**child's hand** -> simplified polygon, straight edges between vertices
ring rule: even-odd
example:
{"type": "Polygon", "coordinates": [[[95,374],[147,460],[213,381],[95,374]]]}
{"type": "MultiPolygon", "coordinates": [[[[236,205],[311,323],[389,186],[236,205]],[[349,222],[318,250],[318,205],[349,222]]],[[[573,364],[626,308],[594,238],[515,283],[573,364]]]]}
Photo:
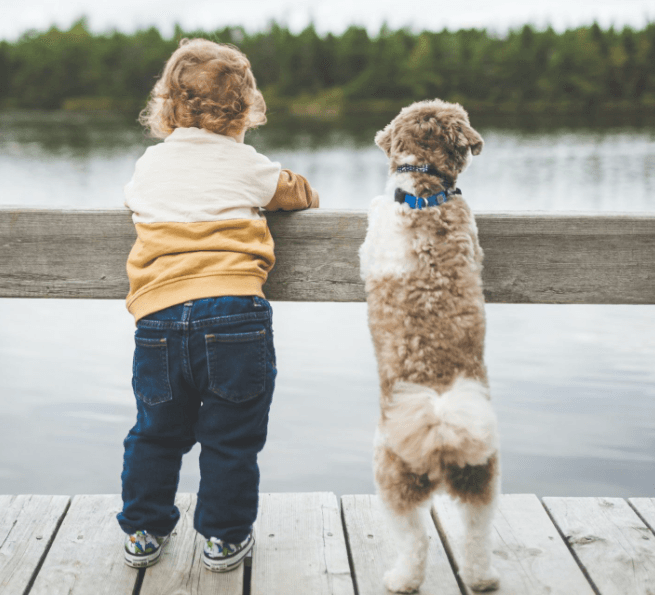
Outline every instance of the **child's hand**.
{"type": "Polygon", "coordinates": [[[312,189],[312,195],[311,202],[309,208],[319,208],[319,195],[317,191],[313,188],[312,189]]]}
{"type": "Polygon", "coordinates": [[[289,170],[284,169],[280,171],[280,176],[275,194],[271,200],[264,208],[269,211],[286,210],[284,211],[301,210],[309,208],[318,208],[319,204],[319,198],[318,194],[304,177],[289,170]]]}

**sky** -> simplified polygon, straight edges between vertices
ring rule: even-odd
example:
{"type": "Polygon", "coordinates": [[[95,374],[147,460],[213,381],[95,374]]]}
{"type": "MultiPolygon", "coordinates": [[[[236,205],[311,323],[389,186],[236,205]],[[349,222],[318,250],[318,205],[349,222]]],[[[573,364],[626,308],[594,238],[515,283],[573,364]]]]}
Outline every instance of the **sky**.
{"type": "Polygon", "coordinates": [[[13,41],[29,29],[46,30],[53,24],[64,30],[80,17],[85,16],[92,31],[99,33],[119,30],[127,33],[154,25],[167,37],[172,34],[175,23],[179,23],[185,30],[199,29],[210,31],[230,25],[241,25],[249,31],[263,30],[272,19],[298,33],[312,21],[320,35],[329,32],[339,34],[352,24],[366,27],[373,35],[385,21],[391,29],[407,27],[415,31],[425,29],[432,30],[470,28],[484,28],[500,34],[528,23],[542,29],[549,25],[559,31],[572,27],[598,22],[602,28],[630,26],[640,28],[655,20],[655,0],[474,0],[466,1],[412,0],[402,5],[396,0],[237,0],[230,2],[222,0],[112,0],[101,2],[97,0],[0,0],[0,39],[13,41]]]}

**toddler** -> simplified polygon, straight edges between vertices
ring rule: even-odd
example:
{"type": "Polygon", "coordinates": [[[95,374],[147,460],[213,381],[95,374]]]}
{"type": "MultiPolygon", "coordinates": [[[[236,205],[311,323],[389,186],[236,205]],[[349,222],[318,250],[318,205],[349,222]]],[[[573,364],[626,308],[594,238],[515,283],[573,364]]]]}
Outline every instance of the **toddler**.
{"type": "Polygon", "coordinates": [[[126,437],[122,483],[123,510],[116,516],[125,534],[125,560],[133,568],[154,565],[180,516],[175,500],[182,457],[197,442],[201,443],[199,489],[193,527],[205,538],[203,562],[210,571],[225,572],[237,567],[254,545],[252,529],[257,513],[259,475],[257,456],[266,441],[268,417],[276,374],[271,308],[261,289],[275,261],[273,241],[261,210],[294,210],[318,206],[318,195],[303,177],[284,169],[242,142],[247,129],[266,123],[265,105],[246,58],[238,49],[201,39],[183,40],[168,61],[140,121],[163,143],[148,148],[136,164],[134,175],[125,190],[127,207],[132,211],[137,237],[126,264],[130,283],[127,306],[137,322],[132,382],[137,404],[137,422],[126,437]]]}

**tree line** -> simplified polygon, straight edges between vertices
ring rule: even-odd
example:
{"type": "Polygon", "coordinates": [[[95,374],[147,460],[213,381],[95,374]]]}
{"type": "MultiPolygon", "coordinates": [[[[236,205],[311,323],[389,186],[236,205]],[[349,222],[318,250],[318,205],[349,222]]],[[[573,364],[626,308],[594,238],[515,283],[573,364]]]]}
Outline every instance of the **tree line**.
{"type": "Polygon", "coordinates": [[[512,109],[557,107],[584,110],[614,105],[655,112],[655,22],[639,30],[629,28],[604,30],[595,24],[558,33],[551,28],[539,31],[528,25],[499,37],[485,30],[425,31],[418,33],[384,27],[373,37],[364,28],[352,26],[341,34],[319,35],[312,24],[297,34],[274,22],[263,31],[250,33],[239,27],[228,27],[214,31],[184,31],[178,26],[171,38],[164,38],[156,28],[126,33],[91,34],[83,18],[64,32],[54,27],[45,32],[30,31],[14,42],[0,41],[0,106],[7,108],[30,108],[51,109],[90,105],[136,111],[142,107],[163,65],[182,37],[201,37],[238,46],[250,59],[254,74],[268,101],[282,105],[313,98],[341,106],[383,104],[437,97],[474,106],[508,106],[512,109]]]}

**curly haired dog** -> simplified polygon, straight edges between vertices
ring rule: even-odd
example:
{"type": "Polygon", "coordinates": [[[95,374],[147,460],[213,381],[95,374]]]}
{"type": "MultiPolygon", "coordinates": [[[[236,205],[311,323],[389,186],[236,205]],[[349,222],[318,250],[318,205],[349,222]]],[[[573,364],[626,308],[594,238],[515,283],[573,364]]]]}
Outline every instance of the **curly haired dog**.
{"type": "Polygon", "coordinates": [[[377,357],[381,391],[381,416],[376,433],[374,460],[375,478],[381,500],[397,539],[399,556],[394,567],[384,575],[385,585],[391,591],[406,593],[416,591],[424,580],[428,539],[417,509],[437,491],[446,491],[461,503],[467,534],[463,563],[459,574],[474,591],[498,589],[499,577],[490,564],[490,531],[495,499],[499,488],[497,422],[491,406],[486,369],[483,360],[485,328],[484,301],[481,281],[482,257],[474,216],[455,186],[458,175],[482,149],[483,139],[470,125],[466,111],[459,105],[436,100],[415,103],[401,110],[400,114],[375,137],[375,142],[389,157],[390,177],[386,194],[371,201],[366,239],[360,250],[361,273],[367,292],[369,325],[377,357]]]}

